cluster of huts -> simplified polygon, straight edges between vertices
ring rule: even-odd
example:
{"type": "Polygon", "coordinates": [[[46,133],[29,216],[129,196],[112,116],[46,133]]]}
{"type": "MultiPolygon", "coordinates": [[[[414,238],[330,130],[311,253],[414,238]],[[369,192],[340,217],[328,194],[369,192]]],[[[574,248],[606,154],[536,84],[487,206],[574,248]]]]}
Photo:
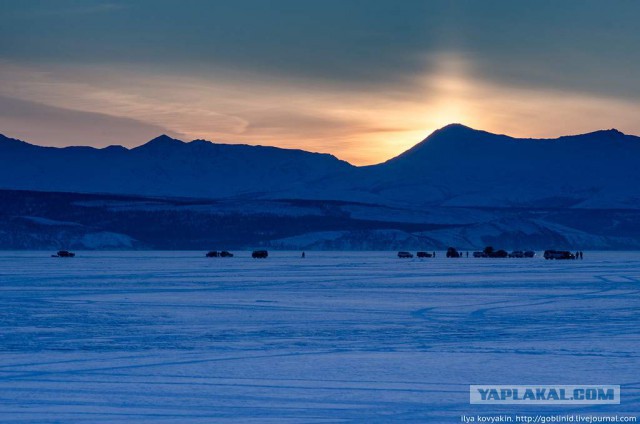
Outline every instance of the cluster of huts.
{"type": "MultiPolygon", "coordinates": [[[[487,246],[481,251],[475,251],[471,253],[474,258],[532,258],[536,256],[535,251],[529,250],[516,250],[511,252],[501,249],[496,250],[491,246],[487,246]]],[[[568,251],[556,250],[546,250],[542,256],[546,259],[554,259],[558,260],[571,259],[582,259],[583,255],[582,250],[574,254],[568,251]]],[[[469,257],[469,252],[462,252],[453,247],[449,247],[446,252],[446,258],[456,258],[469,257]]],[[[435,252],[431,253],[425,252],[417,252],[416,256],[419,258],[426,258],[435,257],[435,252]]],[[[411,253],[406,251],[401,251],[396,255],[400,258],[412,258],[415,256],[411,253]]]]}
{"type": "MultiPolygon", "coordinates": [[[[209,251],[205,256],[210,258],[214,257],[218,257],[225,258],[231,257],[235,256],[231,253],[227,251],[209,251]]],[[[263,259],[268,257],[268,251],[266,250],[257,250],[252,252],[252,258],[256,258],[263,259]]]]}
{"type": "MultiPolygon", "coordinates": [[[[484,249],[485,250],[473,252],[471,256],[478,258],[531,258],[535,256],[535,251],[514,251],[510,253],[501,249],[496,251],[493,247],[489,246],[484,249]]],[[[449,247],[446,252],[446,258],[456,258],[469,257],[469,252],[460,252],[455,248],[449,247]]],[[[426,258],[435,257],[437,253],[417,252],[416,256],[419,258],[426,258]]],[[[412,258],[415,256],[409,252],[402,251],[397,253],[399,258],[412,258]]]]}
{"type": "Polygon", "coordinates": [[[559,260],[570,259],[583,259],[583,251],[578,251],[574,254],[568,251],[550,250],[546,250],[543,255],[545,259],[555,259],[559,260]]]}
{"type": "MultiPolygon", "coordinates": [[[[415,255],[419,258],[428,258],[435,257],[437,253],[433,252],[429,252],[419,251],[415,255]]],[[[405,251],[402,251],[398,252],[398,257],[401,258],[412,258],[415,256],[410,252],[405,251]]]]}

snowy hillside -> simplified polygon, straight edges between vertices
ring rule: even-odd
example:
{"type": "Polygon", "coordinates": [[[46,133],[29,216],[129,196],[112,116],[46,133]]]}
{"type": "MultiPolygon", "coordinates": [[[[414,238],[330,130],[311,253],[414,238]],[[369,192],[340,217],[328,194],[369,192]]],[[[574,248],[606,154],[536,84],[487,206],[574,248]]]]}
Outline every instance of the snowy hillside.
{"type": "Polygon", "coordinates": [[[0,249],[187,249],[210,250],[267,248],[271,249],[338,250],[440,250],[451,246],[471,250],[490,245],[508,249],[640,249],[640,210],[546,209],[495,209],[440,207],[425,209],[403,209],[379,205],[337,201],[299,200],[215,200],[138,197],[115,195],[14,191],[0,191],[0,249]]]}

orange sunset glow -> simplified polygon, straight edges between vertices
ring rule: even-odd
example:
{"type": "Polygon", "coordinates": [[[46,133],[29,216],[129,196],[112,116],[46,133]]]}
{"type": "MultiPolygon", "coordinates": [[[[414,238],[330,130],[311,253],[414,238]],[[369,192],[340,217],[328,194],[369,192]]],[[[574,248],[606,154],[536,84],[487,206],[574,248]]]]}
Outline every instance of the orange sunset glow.
{"type": "MultiPolygon", "coordinates": [[[[76,59],[65,61],[46,56],[54,47],[28,60],[21,55],[7,54],[0,58],[0,125],[4,133],[38,144],[57,146],[77,145],[104,146],[115,144],[133,147],[163,133],[185,140],[204,139],[216,142],[258,144],[330,153],[357,165],[380,163],[406,150],[440,127],[456,122],[484,130],[522,137],[552,137],[614,127],[629,133],[640,133],[638,99],[623,85],[630,72],[623,67],[610,68],[579,78],[567,78],[559,71],[549,80],[549,67],[566,65],[557,60],[548,60],[549,45],[541,46],[540,55],[514,60],[498,48],[521,54],[503,38],[495,45],[478,44],[477,49],[487,49],[484,57],[466,45],[476,41],[439,24],[430,26],[433,34],[402,35],[414,47],[365,45],[361,36],[348,26],[334,38],[314,38],[306,43],[327,44],[325,50],[313,51],[280,44],[265,46],[274,51],[272,57],[239,39],[247,54],[236,57],[241,50],[233,49],[234,32],[227,33],[228,40],[213,36],[190,41],[182,49],[211,48],[182,60],[168,60],[183,53],[179,48],[166,46],[184,36],[184,32],[167,42],[150,58],[147,44],[130,54],[126,43],[114,51],[120,40],[109,45],[117,57],[112,60],[94,58],[92,48],[81,50],[76,59]],[[366,50],[359,56],[340,50],[340,42],[354,42],[353,51],[366,50]],[[225,55],[211,53],[220,49],[225,55]],[[343,76],[337,70],[345,67],[343,76]]],[[[116,20],[136,8],[81,9],[67,19],[116,20]]],[[[71,31],[67,42],[69,46],[84,42],[71,31]]],[[[453,7],[445,12],[454,16],[460,12],[453,7]]],[[[68,54],[75,56],[77,49],[68,47],[68,54]]],[[[13,18],[27,19],[22,11],[13,18]]]]}

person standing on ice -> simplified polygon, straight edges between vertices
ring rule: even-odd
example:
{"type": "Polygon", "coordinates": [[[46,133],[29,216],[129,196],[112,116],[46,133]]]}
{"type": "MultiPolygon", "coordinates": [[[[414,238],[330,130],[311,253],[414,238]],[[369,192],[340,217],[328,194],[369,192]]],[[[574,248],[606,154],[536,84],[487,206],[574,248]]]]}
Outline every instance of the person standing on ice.
{"type": "Polygon", "coordinates": [[[304,250],[301,255],[301,259],[302,257],[304,259],[306,256],[304,250]]]}

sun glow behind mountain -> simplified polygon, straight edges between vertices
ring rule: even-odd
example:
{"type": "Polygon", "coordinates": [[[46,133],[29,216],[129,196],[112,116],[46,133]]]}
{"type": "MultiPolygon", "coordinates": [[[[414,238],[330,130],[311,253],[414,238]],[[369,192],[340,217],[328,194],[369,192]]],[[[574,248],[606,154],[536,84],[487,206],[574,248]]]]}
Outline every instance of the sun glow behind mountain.
{"type": "Polygon", "coordinates": [[[165,74],[146,69],[52,67],[47,69],[20,67],[4,64],[1,71],[2,85],[0,92],[5,106],[14,99],[46,106],[54,110],[67,112],[65,119],[46,119],[53,112],[46,110],[31,118],[44,121],[46,125],[27,125],[29,116],[18,119],[6,113],[0,119],[0,126],[5,133],[43,144],[58,145],[98,145],[121,144],[133,146],[163,131],[185,139],[208,139],[221,142],[271,145],[330,153],[358,165],[381,162],[409,148],[434,130],[454,122],[461,122],[473,127],[525,137],[549,137],[570,132],[587,132],[594,129],[611,127],[613,121],[624,131],[639,133],[640,129],[635,118],[636,105],[619,100],[562,92],[532,90],[513,87],[492,85],[473,75],[473,66],[459,56],[449,54],[436,57],[437,66],[420,78],[397,85],[360,89],[308,81],[294,81],[256,75],[233,75],[223,71],[207,77],[165,74]],[[83,114],[88,112],[96,115],[88,124],[83,114]]]}
{"type": "Polygon", "coordinates": [[[163,132],[184,139],[206,139],[220,142],[270,145],[330,153],[357,165],[379,163],[411,147],[438,128],[454,122],[520,137],[548,137],[614,127],[629,133],[640,133],[638,94],[634,84],[638,65],[622,47],[633,44],[637,33],[631,13],[622,6],[603,15],[599,8],[579,2],[559,10],[554,4],[523,13],[509,2],[494,8],[470,4],[465,9],[446,3],[368,1],[368,9],[353,1],[302,3],[282,0],[267,8],[266,2],[243,0],[250,8],[203,2],[181,7],[141,3],[78,8],[74,5],[26,7],[22,2],[6,9],[0,34],[7,41],[0,53],[0,132],[44,145],[137,145],[163,132]],[[599,52],[582,57],[578,53],[580,43],[599,52]],[[616,22],[615,30],[596,25],[610,20],[616,22]],[[556,16],[541,28],[540,17],[556,16]]]}

